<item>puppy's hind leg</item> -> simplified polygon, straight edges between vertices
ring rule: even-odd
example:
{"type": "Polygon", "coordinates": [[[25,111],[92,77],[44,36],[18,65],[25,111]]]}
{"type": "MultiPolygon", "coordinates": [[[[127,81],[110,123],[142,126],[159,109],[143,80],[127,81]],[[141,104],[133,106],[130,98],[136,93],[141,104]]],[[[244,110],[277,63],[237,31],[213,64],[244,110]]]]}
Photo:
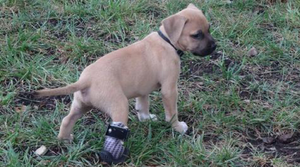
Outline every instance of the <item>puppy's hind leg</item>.
{"type": "Polygon", "coordinates": [[[85,113],[92,108],[85,105],[77,98],[76,97],[76,92],[74,95],[74,99],[72,103],[70,112],[69,113],[66,117],[63,118],[60,128],[58,139],[63,140],[73,141],[73,137],[72,134],[73,128],[77,120],[85,113]]]}
{"type": "Polygon", "coordinates": [[[136,101],[135,108],[138,112],[138,117],[139,121],[143,121],[151,119],[152,120],[156,121],[157,119],[156,115],[154,114],[150,114],[149,109],[149,95],[144,95],[146,96],[141,96],[136,98],[136,101]]]}
{"type": "Polygon", "coordinates": [[[128,100],[124,95],[118,95],[114,94],[114,95],[110,94],[111,98],[116,100],[111,101],[110,99],[106,105],[101,107],[105,110],[106,114],[107,113],[111,116],[112,120],[112,122],[109,126],[107,131],[104,145],[104,149],[100,152],[101,159],[109,164],[117,164],[123,162],[128,158],[129,150],[124,146],[124,142],[126,141],[129,134],[129,130],[127,126],[128,118],[129,111],[128,100]]]}

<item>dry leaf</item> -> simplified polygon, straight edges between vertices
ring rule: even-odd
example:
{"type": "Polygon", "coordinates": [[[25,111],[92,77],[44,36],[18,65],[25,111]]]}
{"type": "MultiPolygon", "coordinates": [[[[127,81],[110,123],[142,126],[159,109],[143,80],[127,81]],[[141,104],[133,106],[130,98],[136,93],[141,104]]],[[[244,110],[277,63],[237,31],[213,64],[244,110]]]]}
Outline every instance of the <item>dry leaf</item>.
{"type": "Polygon", "coordinates": [[[22,107],[16,107],[14,108],[17,113],[21,113],[25,112],[27,107],[24,105],[20,106],[22,107]]]}
{"type": "Polygon", "coordinates": [[[292,138],[294,133],[292,132],[293,133],[283,134],[282,134],[278,137],[280,141],[285,142],[291,138],[292,138]]]}
{"type": "Polygon", "coordinates": [[[259,53],[258,52],[257,49],[254,47],[252,47],[248,52],[248,56],[252,56],[250,57],[255,56],[259,53]]]}

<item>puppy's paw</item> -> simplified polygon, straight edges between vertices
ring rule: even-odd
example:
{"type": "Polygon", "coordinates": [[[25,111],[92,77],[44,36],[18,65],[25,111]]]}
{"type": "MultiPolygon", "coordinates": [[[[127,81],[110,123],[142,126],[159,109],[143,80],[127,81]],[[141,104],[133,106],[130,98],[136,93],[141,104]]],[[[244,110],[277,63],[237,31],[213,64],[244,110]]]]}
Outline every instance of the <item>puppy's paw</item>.
{"type": "Polygon", "coordinates": [[[150,120],[157,121],[157,116],[155,114],[151,114],[147,115],[142,113],[137,112],[139,113],[137,113],[139,121],[144,122],[142,121],[150,120]]]}
{"type": "Polygon", "coordinates": [[[157,121],[158,120],[156,115],[154,114],[150,114],[150,119],[154,121],[157,121]]]}
{"type": "Polygon", "coordinates": [[[59,138],[57,139],[67,144],[73,143],[72,142],[74,138],[73,134],[69,134],[71,135],[68,137],[64,137],[59,135],[57,138],[59,138]]]}
{"type": "Polygon", "coordinates": [[[186,132],[188,129],[188,127],[186,123],[184,122],[178,122],[173,124],[173,128],[178,132],[182,134],[186,133],[186,132]]]}

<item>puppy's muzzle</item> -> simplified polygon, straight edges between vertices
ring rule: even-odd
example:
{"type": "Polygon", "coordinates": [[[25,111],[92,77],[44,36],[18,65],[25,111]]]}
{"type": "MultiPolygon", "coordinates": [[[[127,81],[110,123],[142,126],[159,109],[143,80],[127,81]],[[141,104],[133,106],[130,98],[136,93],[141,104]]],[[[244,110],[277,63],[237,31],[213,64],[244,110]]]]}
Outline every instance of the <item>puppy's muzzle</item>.
{"type": "Polygon", "coordinates": [[[205,56],[210,55],[214,50],[215,52],[216,47],[217,49],[217,44],[214,42],[213,41],[210,47],[205,55],[205,56]]]}
{"type": "Polygon", "coordinates": [[[199,52],[196,51],[194,52],[191,53],[194,54],[194,55],[204,57],[210,55],[217,47],[217,43],[216,45],[215,41],[212,41],[208,47],[206,47],[206,49],[202,50],[199,52]]]}

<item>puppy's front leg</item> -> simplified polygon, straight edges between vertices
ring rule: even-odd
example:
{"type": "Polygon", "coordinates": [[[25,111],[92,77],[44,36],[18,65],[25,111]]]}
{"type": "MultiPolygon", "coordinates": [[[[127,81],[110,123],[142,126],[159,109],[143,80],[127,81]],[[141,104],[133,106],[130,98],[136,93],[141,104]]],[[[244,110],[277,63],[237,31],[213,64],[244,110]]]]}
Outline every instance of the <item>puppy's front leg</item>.
{"type": "Polygon", "coordinates": [[[188,127],[185,122],[179,122],[178,120],[177,101],[178,92],[177,89],[177,82],[173,83],[166,83],[162,84],[162,89],[161,89],[163,101],[163,103],[165,111],[166,121],[170,122],[171,120],[172,127],[177,131],[181,133],[185,133],[187,131],[188,127]]]}
{"type": "Polygon", "coordinates": [[[136,101],[135,108],[138,112],[138,117],[139,121],[143,121],[151,119],[155,121],[157,120],[157,118],[155,114],[150,114],[149,111],[149,95],[144,95],[146,96],[141,96],[136,98],[136,101]]]}

